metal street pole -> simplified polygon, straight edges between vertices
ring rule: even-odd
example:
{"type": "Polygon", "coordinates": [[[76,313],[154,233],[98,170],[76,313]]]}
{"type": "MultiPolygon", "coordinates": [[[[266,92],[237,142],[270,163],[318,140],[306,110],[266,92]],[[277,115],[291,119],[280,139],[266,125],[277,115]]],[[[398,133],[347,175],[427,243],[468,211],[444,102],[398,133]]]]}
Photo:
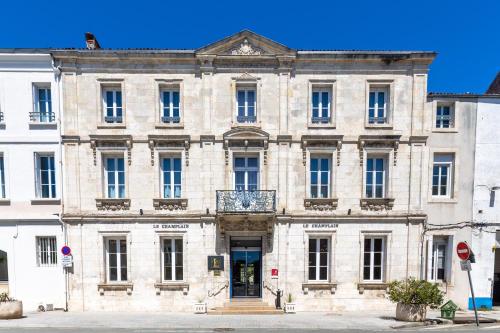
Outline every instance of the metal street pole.
{"type": "Polygon", "coordinates": [[[471,293],[473,306],[475,314],[475,318],[476,324],[479,328],[479,323],[477,311],[475,299],[473,287],[470,270],[467,270],[469,281],[471,293]]]}

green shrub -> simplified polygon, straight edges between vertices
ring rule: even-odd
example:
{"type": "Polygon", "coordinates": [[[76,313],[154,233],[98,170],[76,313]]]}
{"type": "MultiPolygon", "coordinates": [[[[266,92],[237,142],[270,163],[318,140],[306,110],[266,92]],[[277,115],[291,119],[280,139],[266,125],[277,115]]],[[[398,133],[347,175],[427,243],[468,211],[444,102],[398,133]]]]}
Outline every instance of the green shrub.
{"type": "Polygon", "coordinates": [[[437,284],[422,280],[418,280],[414,278],[410,278],[402,281],[394,281],[389,284],[389,299],[393,302],[407,304],[420,304],[428,306],[434,309],[440,306],[443,302],[443,292],[439,289],[437,284]]]}

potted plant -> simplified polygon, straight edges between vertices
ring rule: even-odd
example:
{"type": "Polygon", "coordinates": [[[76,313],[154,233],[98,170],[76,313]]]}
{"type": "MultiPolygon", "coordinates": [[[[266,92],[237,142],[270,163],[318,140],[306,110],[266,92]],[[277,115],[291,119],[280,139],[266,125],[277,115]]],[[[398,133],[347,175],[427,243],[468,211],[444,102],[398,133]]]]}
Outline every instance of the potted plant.
{"type": "Polygon", "coordinates": [[[441,305],[443,301],[443,292],[439,289],[437,284],[422,280],[418,280],[414,278],[410,278],[402,281],[394,281],[389,284],[389,299],[393,302],[397,303],[396,312],[396,320],[416,322],[417,321],[424,321],[426,317],[427,306],[434,309],[441,305]]]}
{"type": "Polygon", "coordinates": [[[200,296],[197,300],[197,303],[195,303],[194,310],[195,314],[203,314],[207,312],[207,306],[205,300],[204,302],[204,297],[200,296]]]}
{"type": "Polygon", "coordinates": [[[293,303],[293,298],[291,293],[289,293],[287,299],[287,300],[285,303],[285,312],[288,313],[295,313],[295,303],[293,303]]]}
{"type": "Polygon", "coordinates": [[[7,293],[0,293],[0,319],[17,319],[22,317],[23,313],[23,309],[22,302],[16,300],[9,297],[7,293]]]}

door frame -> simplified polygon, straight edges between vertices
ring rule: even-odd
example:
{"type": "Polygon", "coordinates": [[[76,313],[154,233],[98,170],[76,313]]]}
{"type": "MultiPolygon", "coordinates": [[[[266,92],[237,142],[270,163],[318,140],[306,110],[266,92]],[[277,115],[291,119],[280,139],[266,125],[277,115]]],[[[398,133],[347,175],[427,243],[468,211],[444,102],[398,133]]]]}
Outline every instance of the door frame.
{"type": "Polygon", "coordinates": [[[233,236],[229,238],[229,243],[231,243],[231,238],[242,240],[259,240],[261,245],[260,247],[234,247],[234,248],[229,245],[229,268],[230,272],[229,277],[229,299],[243,299],[245,298],[258,299],[263,297],[263,245],[263,236],[244,237],[238,236],[233,236]],[[235,251],[239,251],[243,252],[245,251],[260,252],[260,274],[259,279],[260,283],[259,290],[259,296],[233,296],[233,257],[232,253],[235,251]]]}

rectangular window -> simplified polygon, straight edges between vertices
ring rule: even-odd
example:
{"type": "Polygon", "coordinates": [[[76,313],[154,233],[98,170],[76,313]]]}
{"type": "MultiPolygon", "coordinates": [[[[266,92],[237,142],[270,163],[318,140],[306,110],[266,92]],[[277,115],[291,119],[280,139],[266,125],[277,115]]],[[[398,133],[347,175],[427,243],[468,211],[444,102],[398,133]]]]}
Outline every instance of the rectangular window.
{"type": "Polygon", "coordinates": [[[329,261],[329,239],[325,238],[309,238],[309,272],[308,277],[309,281],[328,281],[329,261]]]}
{"type": "Polygon", "coordinates": [[[53,266],[57,265],[57,246],[56,237],[51,236],[47,237],[36,237],[37,247],[37,258],[38,266],[53,266]]]}
{"type": "Polygon", "coordinates": [[[34,95],[35,104],[34,111],[30,115],[30,121],[35,122],[46,123],[55,122],[55,117],[52,111],[51,90],[51,87],[40,86],[34,86],[34,95]]]}
{"type": "Polygon", "coordinates": [[[450,128],[454,127],[453,120],[452,110],[451,106],[447,105],[438,105],[436,111],[436,128],[450,128]]]}
{"type": "Polygon", "coordinates": [[[256,122],[256,90],[253,88],[237,88],[237,121],[240,123],[252,123],[256,122]]]}
{"type": "Polygon", "coordinates": [[[369,97],[368,124],[383,124],[387,123],[387,104],[388,96],[387,89],[383,88],[370,88],[369,97]]]}
{"type": "Polygon", "coordinates": [[[385,239],[381,237],[368,237],[364,239],[364,250],[363,273],[363,281],[383,281],[385,253],[385,239]]]}
{"type": "Polygon", "coordinates": [[[4,155],[0,155],[0,198],[6,198],[6,193],[5,176],[4,155]]]}
{"type": "Polygon", "coordinates": [[[118,238],[106,238],[106,242],[107,274],[108,282],[122,282],[128,280],[127,269],[127,243],[126,238],[122,237],[118,238]]]}
{"type": "Polygon", "coordinates": [[[161,90],[161,104],[162,112],[161,121],[164,123],[180,123],[180,94],[179,90],[161,90]]]}
{"type": "Polygon", "coordinates": [[[107,123],[123,123],[122,91],[118,88],[108,88],[103,90],[104,115],[104,121],[107,123]]]}
{"type": "Polygon", "coordinates": [[[181,183],[182,167],[181,158],[175,158],[162,158],[162,168],[163,190],[163,198],[181,198],[181,183]]]}
{"type": "Polygon", "coordinates": [[[106,194],[107,198],[125,198],[125,169],[124,158],[114,157],[105,158],[105,168],[106,190],[106,194]]]}
{"type": "Polygon", "coordinates": [[[259,166],[257,157],[234,157],[234,178],[235,190],[240,191],[253,191],[258,190],[259,186],[259,166]]]}
{"type": "Polygon", "coordinates": [[[453,166],[454,158],[453,154],[435,154],[434,157],[432,181],[432,196],[441,197],[446,197],[450,198],[452,193],[452,182],[453,166]]]}
{"type": "Polygon", "coordinates": [[[435,239],[433,243],[432,250],[431,274],[431,281],[444,281],[446,273],[446,266],[447,244],[446,240],[441,238],[442,239],[435,239]]]}
{"type": "Polygon", "coordinates": [[[312,120],[311,118],[312,123],[329,123],[330,121],[331,99],[330,95],[330,91],[325,89],[314,89],[312,93],[312,120]]]}
{"type": "Polygon", "coordinates": [[[163,258],[162,262],[163,268],[163,281],[181,281],[184,279],[183,270],[183,240],[179,238],[173,238],[171,239],[163,239],[162,246],[162,254],[163,258]]]}
{"type": "Polygon", "coordinates": [[[36,183],[36,193],[38,198],[56,198],[56,186],[55,163],[54,156],[51,154],[42,154],[36,153],[35,156],[36,183]]]}
{"type": "Polygon", "coordinates": [[[331,160],[328,158],[310,158],[310,185],[311,183],[310,194],[311,198],[330,198],[330,180],[331,176],[330,172],[331,164],[331,160]]]}
{"type": "Polygon", "coordinates": [[[384,158],[367,158],[366,169],[366,198],[385,198],[386,182],[386,162],[384,158]]]}

